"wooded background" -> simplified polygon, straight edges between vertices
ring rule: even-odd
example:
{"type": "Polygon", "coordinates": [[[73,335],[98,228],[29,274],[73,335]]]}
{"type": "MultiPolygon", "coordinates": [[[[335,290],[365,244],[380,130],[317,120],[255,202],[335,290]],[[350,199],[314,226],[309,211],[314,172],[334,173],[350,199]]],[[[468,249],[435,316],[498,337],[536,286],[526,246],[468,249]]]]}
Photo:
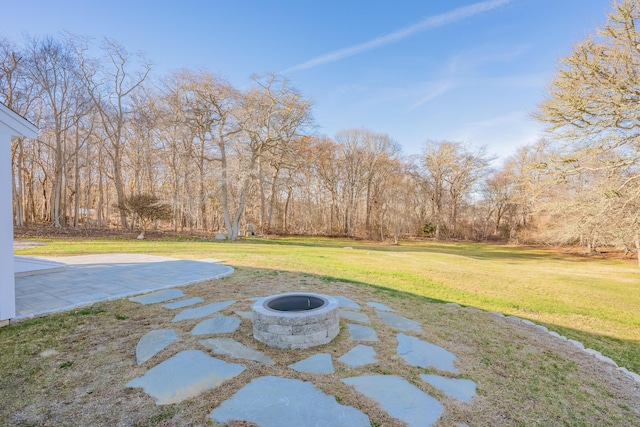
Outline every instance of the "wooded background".
{"type": "Polygon", "coordinates": [[[20,43],[0,38],[0,101],[32,121],[41,130],[38,140],[16,139],[12,144],[15,225],[48,224],[54,227],[133,227],[137,221],[129,209],[122,209],[130,198],[141,194],[153,196],[170,208],[170,219],[155,221],[155,226],[185,232],[225,233],[234,240],[251,228],[258,233],[333,235],[396,241],[403,236],[426,236],[480,240],[496,239],[532,243],[581,245],[590,250],[607,245],[633,252],[640,248],[640,149],[639,136],[640,65],[639,0],[626,0],[616,3],[606,24],[559,63],[546,100],[532,110],[536,118],[549,126],[549,135],[534,144],[521,147],[498,167],[484,149],[453,141],[426,141],[421,155],[405,156],[391,136],[366,129],[346,129],[330,137],[316,134],[312,102],[279,75],[253,76],[250,89],[239,90],[220,77],[204,70],[180,70],[166,76],[155,76],[148,59],[107,38],[97,44],[76,34],[24,39],[20,43]]]}

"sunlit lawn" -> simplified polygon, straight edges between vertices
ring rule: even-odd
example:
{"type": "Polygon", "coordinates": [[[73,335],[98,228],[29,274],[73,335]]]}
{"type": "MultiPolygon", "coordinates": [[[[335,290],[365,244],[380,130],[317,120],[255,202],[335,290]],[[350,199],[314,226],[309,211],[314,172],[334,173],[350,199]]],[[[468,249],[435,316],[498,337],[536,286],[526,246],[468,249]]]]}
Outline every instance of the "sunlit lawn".
{"type": "Polygon", "coordinates": [[[20,255],[59,256],[113,252],[140,253],[195,259],[217,258],[230,265],[307,273],[422,295],[432,299],[472,306],[489,311],[496,311],[529,319],[596,349],[635,372],[640,372],[640,268],[627,260],[597,259],[564,255],[556,251],[482,244],[421,242],[402,241],[400,246],[385,245],[348,240],[316,238],[288,238],[284,239],[254,239],[236,242],[225,242],[193,239],[146,240],[104,239],[79,240],[45,239],[46,246],[15,252],[20,255]]]}

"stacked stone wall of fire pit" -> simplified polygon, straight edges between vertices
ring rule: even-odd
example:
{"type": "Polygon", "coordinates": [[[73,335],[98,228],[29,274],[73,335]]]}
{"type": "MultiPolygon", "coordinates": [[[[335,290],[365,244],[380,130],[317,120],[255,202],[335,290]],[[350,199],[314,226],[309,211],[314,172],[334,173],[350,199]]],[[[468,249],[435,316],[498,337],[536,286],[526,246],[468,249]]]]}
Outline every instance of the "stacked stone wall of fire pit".
{"type": "Polygon", "coordinates": [[[329,343],[339,334],[339,319],[338,302],[334,298],[312,293],[291,293],[272,296],[257,301],[252,307],[253,317],[253,333],[255,339],[272,347],[287,349],[302,349],[329,343]]]}

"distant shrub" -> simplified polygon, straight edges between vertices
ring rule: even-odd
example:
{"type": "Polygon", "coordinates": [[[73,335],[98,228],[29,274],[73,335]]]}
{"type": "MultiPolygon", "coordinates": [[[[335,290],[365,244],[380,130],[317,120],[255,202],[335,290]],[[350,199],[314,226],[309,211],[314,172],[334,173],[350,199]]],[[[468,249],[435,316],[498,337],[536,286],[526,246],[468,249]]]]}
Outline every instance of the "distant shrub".
{"type": "Polygon", "coordinates": [[[130,196],[126,198],[123,205],[116,205],[116,207],[127,214],[132,216],[134,220],[138,221],[140,232],[139,239],[144,238],[145,232],[151,224],[159,220],[168,220],[172,218],[172,210],[170,204],[162,203],[158,197],[150,194],[143,193],[130,196]]]}

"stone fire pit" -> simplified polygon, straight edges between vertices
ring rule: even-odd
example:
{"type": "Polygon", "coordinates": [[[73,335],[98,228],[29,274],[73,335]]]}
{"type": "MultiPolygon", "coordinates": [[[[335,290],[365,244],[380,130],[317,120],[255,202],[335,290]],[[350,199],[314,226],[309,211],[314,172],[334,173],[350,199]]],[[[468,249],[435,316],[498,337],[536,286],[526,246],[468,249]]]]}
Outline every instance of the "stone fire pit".
{"type": "Polygon", "coordinates": [[[338,302],[334,298],[312,293],[288,293],[267,297],[259,300],[252,306],[253,318],[253,334],[255,339],[272,347],[287,349],[303,349],[328,343],[334,339],[339,332],[339,325],[338,302]]]}

